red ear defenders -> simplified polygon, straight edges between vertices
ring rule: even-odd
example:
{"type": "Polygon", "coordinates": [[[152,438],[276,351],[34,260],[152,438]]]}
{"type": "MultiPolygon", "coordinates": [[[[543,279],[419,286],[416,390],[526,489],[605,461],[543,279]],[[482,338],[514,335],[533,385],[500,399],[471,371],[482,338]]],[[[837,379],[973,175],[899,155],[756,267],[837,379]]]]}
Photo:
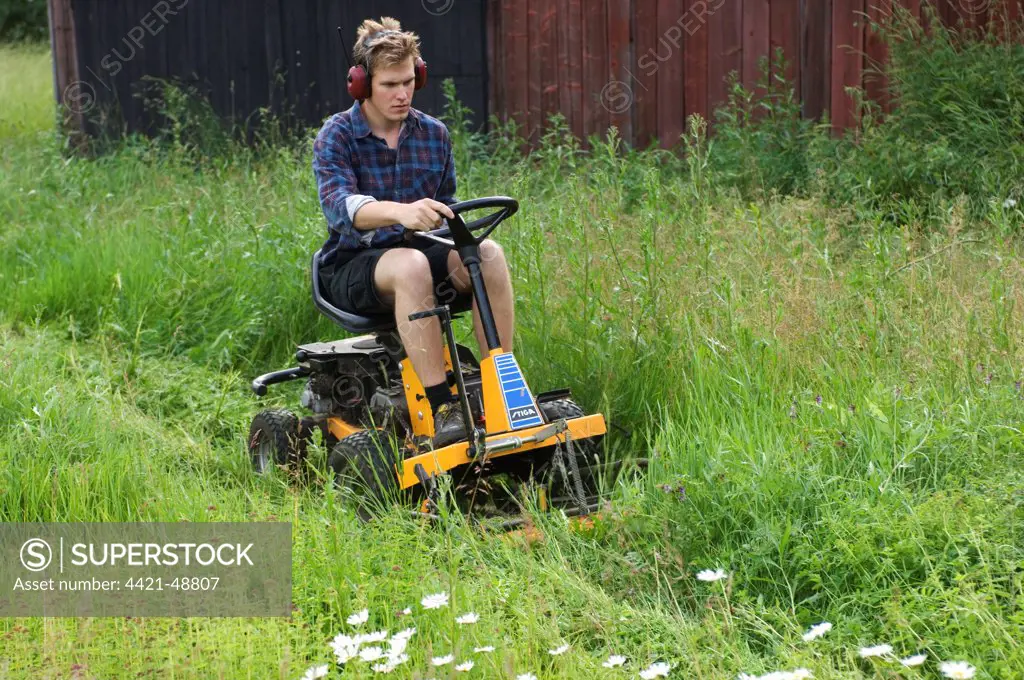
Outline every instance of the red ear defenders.
{"type": "MultiPolygon", "coordinates": [[[[347,78],[347,91],[352,98],[361,101],[370,97],[371,91],[371,75],[368,68],[369,58],[369,52],[377,40],[373,40],[363,48],[367,51],[367,67],[362,64],[350,67],[347,78]]],[[[424,87],[427,81],[427,64],[422,58],[417,57],[414,64],[415,77],[414,86],[415,90],[419,90],[424,87]]],[[[375,37],[387,35],[396,31],[380,31],[375,37]]]]}

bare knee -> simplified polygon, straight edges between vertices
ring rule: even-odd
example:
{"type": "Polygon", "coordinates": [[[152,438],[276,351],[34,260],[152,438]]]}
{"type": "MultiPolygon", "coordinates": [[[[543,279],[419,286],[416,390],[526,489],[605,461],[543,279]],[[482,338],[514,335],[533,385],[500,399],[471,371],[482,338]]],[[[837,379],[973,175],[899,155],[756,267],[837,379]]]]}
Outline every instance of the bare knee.
{"type": "Polygon", "coordinates": [[[481,260],[485,268],[491,263],[497,264],[498,266],[505,267],[505,255],[502,246],[496,242],[490,239],[486,239],[480,245],[480,254],[481,260]]]}
{"type": "Polygon", "coordinates": [[[480,251],[481,267],[485,277],[490,285],[503,284],[508,278],[508,269],[503,248],[496,242],[489,239],[480,244],[480,251]]]}
{"type": "Polygon", "coordinates": [[[432,288],[432,277],[428,260],[425,254],[419,250],[408,248],[396,248],[381,257],[374,274],[375,283],[382,293],[391,297],[430,296],[432,288]]]}

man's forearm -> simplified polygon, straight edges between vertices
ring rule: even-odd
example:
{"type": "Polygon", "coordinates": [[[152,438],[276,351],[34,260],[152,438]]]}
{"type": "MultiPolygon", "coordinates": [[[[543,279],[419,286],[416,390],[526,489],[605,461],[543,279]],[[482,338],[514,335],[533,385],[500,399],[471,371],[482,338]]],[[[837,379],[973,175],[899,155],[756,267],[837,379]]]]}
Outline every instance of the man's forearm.
{"type": "Polygon", "coordinates": [[[365,204],[359,208],[353,219],[353,225],[357,230],[366,231],[399,223],[398,209],[402,204],[388,201],[374,201],[365,204]]]}

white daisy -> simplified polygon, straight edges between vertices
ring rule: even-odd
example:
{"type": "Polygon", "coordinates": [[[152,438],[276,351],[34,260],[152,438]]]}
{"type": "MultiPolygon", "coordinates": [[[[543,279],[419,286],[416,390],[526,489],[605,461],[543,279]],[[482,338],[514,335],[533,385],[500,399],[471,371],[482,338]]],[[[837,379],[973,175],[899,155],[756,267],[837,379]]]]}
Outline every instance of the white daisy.
{"type": "Polygon", "coordinates": [[[346,635],[340,634],[331,641],[330,646],[334,651],[338,664],[344,664],[358,655],[359,649],[359,644],[352,638],[346,635]]]}
{"type": "Polygon", "coordinates": [[[487,646],[475,647],[473,651],[476,653],[489,653],[495,651],[495,646],[487,646]]]}
{"type": "Polygon", "coordinates": [[[1017,205],[1017,201],[1013,198],[1009,198],[1004,201],[1003,205],[1004,209],[1011,209],[1017,205]]]}
{"type": "Polygon", "coordinates": [[[388,631],[384,630],[376,631],[372,633],[358,634],[352,639],[359,645],[385,641],[388,637],[388,631]]]}
{"type": "Polygon", "coordinates": [[[354,647],[335,647],[334,651],[337,663],[342,665],[355,658],[358,654],[358,648],[354,647]]]}
{"type": "Polygon", "coordinates": [[[927,657],[926,654],[919,654],[898,660],[902,665],[906,667],[912,667],[920,665],[924,663],[927,657]]]}
{"type": "Polygon", "coordinates": [[[696,576],[698,580],[706,582],[713,582],[727,578],[728,574],[724,570],[720,569],[713,570],[707,569],[699,572],[696,576]]]}
{"type": "Polygon", "coordinates": [[[318,666],[314,666],[307,669],[301,680],[314,680],[318,678],[321,678],[327,675],[329,668],[327,665],[322,665],[318,666]]]}
{"type": "Polygon", "coordinates": [[[408,638],[402,637],[394,637],[389,642],[388,656],[396,656],[404,653],[408,643],[408,638]]]}
{"type": "Polygon", "coordinates": [[[621,666],[626,662],[626,657],[621,655],[610,655],[606,661],[602,663],[602,666],[606,668],[611,668],[621,666]]]}
{"type": "Polygon", "coordinates": [[[520,674],[516,676],[516,680],[538,680],[537,676],[530,672],[520,674]]]}
{"type": "Polygon", "coordinates": [[[557,648],[548,650],[548,653],[553,656],[563,655],[569,649],[569,645],[565,644],[557,648]]]}
{"type": "Polygon", "coordinates": [[[448,604],[449,598],[448,594],[443,592],[425,596],[421,601],[421,605],[426,609],[435,609],[447,606],[448,604]]]}
{"type": "Polygon", "coordinates": [[[459,664],[454,667],[457,672],[467,672],[471,670],[474,666],[474,662],[470,660],[463,663],[459,664]]]}
{"type": "Polygon", "coordinates": [[[431,664],[436,667],[442,666],[450,663],[454,660],[454,656],[451,654],[443,656],[437,657],[433,657],[431,660],[431,664]]]}
{"type": "Polygon", "coordinates": [[[479,620],[479,616],[474,612],[469,612],[465,614],[456,618],[456,622],[461,625],[464,624],[471,624],[475,623],[479,620]]]}
{"type": "Polygon", "coordinates": [[[832,629],[832,624],[829,622],[822,622],[811,627],[807,632],[803,634],[803,641],[811,641],[823,635],[832,629]]]}
{"type": "Polygon", "coordinates": [[[392,637],[392,639],[405,639],[407,640],[413,636],[416,632],[416,628],[411,627],[395,633],[392,637]]]}
{"type": "Polygon", "coordinates": [[[368,647],[364,648],[359,651],[359,658],[367,662],[377,661],[384,656],[384,652],[382,648],[378,646],[368,647]]]}
{"type": "Polygon", "coordinates": [[[790,676],[791,680],[807,680],[813,678],[813,674],[809,669],[803,668],[798,668],[791,672],[790,676]]]}
{"type": "Polygon", "coordinates": [[[371,669],[376,673],[382,674],[386,674],[391,672],[395,669],[395,665],[394,665],[389,661],[384,663],[374,664],[371,669]]]}
{"type": "Polygon", "coordinates": [[[347,619],[347,624],[355,626],[361,625],[367,622],[368,618],[368,609],[364,609],[356,613],[350,615],[347,619]]]}
{"type": "Polygon", "coordinates": [[[968,680],[974,676],[976,669],[966,662],[960,661],[952,662],[941,662],[940,669],[944,676],[956,680],[968,680]]]}
{"type": "Polygon", "coordinates": [[[409,655],[402,653],[394,654],[389,652],[388,659],[388,663],[395,667],[405,663],[409,660],[409,655]]]}
{"type": "Polygon", "coordinates": [[[873,646],[860,648],[859,653],[862,658],[868,658],[873,657],[886,656],[892,653],[893,649],[889,644],[884,644],[873,646]]]}
{"type": "Polygon", "coordinates": [[[660,662],[656,662],[643,671],[640,672],[640,677],[644,680],[652,680],[654,678],[667,676],[671,668],[671,667],[668,663],[660,662]]]}
{"type": "Polygon", "coordinates": [[[411,607],[408,607],[401,611],[402,616],[403,615],[411,615],[412,611],[411,607]]]}
{"type": "Polygon", "coordinates": [[[333,638],[329,645],[334,648],[343,647],[358,647],[358,643],[355,638],[346,634],[342,634],[340,633],[333,638]]]}

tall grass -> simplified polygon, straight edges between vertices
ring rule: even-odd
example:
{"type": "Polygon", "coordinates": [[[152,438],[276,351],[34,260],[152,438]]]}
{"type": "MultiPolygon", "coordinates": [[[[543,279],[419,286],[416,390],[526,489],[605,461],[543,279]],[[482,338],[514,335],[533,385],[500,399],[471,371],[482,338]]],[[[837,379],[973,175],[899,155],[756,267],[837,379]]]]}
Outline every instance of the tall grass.
{"type": "MultiPolygon", "coordinates": [[[[243,453],[243,435],[259,403],[245,389],[252,374],[287,365],[295,344],[342,335],[317,315],[308,296],[309,257],[326,236],[309,165],[309,132],[297,144],[277,144],[207,156],[189,135],[128,139],[100,158],[67,157],[35,112],[47,107],[37,100],[22,109],[30,120],[4,141],[0,172],[0,519],[7,521],[182,521],[288,519],[294,525],[294,615],[284,620],[25,619],[0,622],[0,667],[10,676],[146,674],[216,677],[298,677],[309,664],[330,662],[327,644],[354,610],[370,608],[368,629],[418,627],[403,677],[451,674],[428,660],[449,652],[478,661],[471,674],[503,678],[531,670],[542,677],[619,676],[600,665],[609,652],[630,656],[629,675],[655,659],[673,663],[672,677],[719,678],[807,666],[817,678],[937,676],[938,659],[968,659],[982,678],[1016,678],[1024,664],[1020,641],[1021,487],[1024,271],[1018,242],[952,199],[924,231],[864,203],[842,207],[796,180],[787,198],[782,183],[805,151],[740,174],[732,158],[758,158],[745,135],[762,119],[737,120],[709,142],[702,120],[691,120],[683,156],[626,149],[613,133],[585,153],[555,118],[539,150],[524,157],[511,127],[481,138],[460,127],[457,105],[449,113],[459,151],[460,198],[504,193],[521,199],[521,212],[496,233],[510,259],[517,295],[517,355],[535,391],[569,385],[582,403],[632,432],[609,436],[612,453],[643,453],[653,460],[647,475],[614,487],[612,506],[589,526],[573,529],[556,515],[532,518],[542,535],[483,536],[454,515],[438,526],[418,525],[396,508],[381,521],[362,526],[326,478],[326,452],[314,445],[305,477],[254,476],[243,453]],[[923,672],[859,658],[857,647],[881,642],[930,656],[923,672]],[[415,603],[438,590],[452,593],[450,609],[426,611],[415,603]],[[836,625],[825,639],[804,643],[800,633],[823,619],[836,625]],[[692,578],[698,569],[720,567],[731,575],[711,585],[692,578]],[[456,626],[452,617],[470,609],[481,614],[476,626],[456,626]],[[498,647],[492,655],[472,655],[484,643],[498,647]],[[546,653],[564,642],[572,645],[565,656],[546,653]]],[[[264,402],[297,408],[297,386],[283,386],[264,402]]],[[[24,78],[45,78],[39,61],[24,78]]],[[[24,52],[5,50],[0,59],[24,59],[24,52]]],[[[1002,163],[977,153],[974,164],[1002,163]]]]}
{"type": "MultiPolygon", "coordinates": [[[[884,74],[892,111],[887,115],[859,89],[850,88],[858,107],[858,124],[843,137],[835,137],[827,118],[820,123],[803,120],[791,87],[778,72],[769,72],[765,61],[756,91],[733,82],[728,104],[716,113],[719,131],[714,141],[713,171],[722,187],[736,189],[749,198],[775,193],[817,197],[837,208],[853,208],[860,221],[884,220],[887,224],[929,229],[946,222],[951,207],[962,201],[974,220],[990,222],[1002,236],[1020,235],[1024,214],[1017,208],[1024,193],[1024,88],[1024,24],[993,21],[987,33],[942,24],[930,3],[923,4],[927,29],[904,8],[896,7],[893,16],[873,27],[889,45],[890,59],[884,74]]],[[[868,78],[879,79],[878,66],[870,66],[868,78]]]]}
{"type": "Polygon", "coordinates": [[[0,141],[6,146],[16,138],[33,139],[33,134],[52,130],[54,125],[53,90],[49,52],[43,46],[29,43],[16,48],[0,44],[0,58],[5,66],[0,73],[0,141]],[[25,76],[32,73],[31,79],[25,76]]]}

